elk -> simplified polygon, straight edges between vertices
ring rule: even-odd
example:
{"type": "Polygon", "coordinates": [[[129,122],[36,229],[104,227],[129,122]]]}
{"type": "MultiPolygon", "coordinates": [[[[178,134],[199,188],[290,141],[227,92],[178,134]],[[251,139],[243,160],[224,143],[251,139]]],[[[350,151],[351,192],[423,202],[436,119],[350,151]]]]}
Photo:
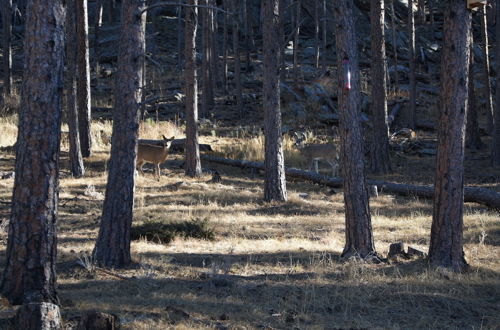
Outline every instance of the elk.
{"type": "Polygon", "coordinates": [[[171,144],[175,137],[168,139],[163,135],[163,146],[148,144],[139,144],[138,146],[136,168],[138,170],[143,174],[142,166],[146,163],[151,163],[155,165],[154,173],[160,181],[160,164],[166,161],[171,144]]]}
{"type": "Polygon", "coordinates": [[[307,139],[304,133],[299,134],[295,133],[296,141],[294,145],[298,149],[300,153],[306,160],[309,165],[309,170],[312,170],[313,164],[316,173],[319,173],[318,168],[318,161],[323,160],[327,162],[332,168],[332,176],[337,176],[339,168],[339,153],[335,145],[331,144],[306,144],[302,143],[307,139]]]}

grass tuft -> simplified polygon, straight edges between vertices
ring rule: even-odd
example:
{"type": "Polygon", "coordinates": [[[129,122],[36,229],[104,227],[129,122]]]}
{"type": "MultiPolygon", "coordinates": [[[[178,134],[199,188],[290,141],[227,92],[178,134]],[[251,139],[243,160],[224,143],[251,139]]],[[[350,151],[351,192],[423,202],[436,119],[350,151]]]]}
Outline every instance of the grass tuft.
{"type": "Polygon", "coordinates": [[[215,240],[215,233],[213,228],[209,225],[209,221],[206,217],[205,219],[195,218],[188,221],[178,222],[152,221],[148,221],[142,224],[138,225],[132,227],[131,234],[132,240],[145,239],[148,241],[161,244],[169,244],[175,237],[188,238],[192,238],[208,240],[215,240]]]}

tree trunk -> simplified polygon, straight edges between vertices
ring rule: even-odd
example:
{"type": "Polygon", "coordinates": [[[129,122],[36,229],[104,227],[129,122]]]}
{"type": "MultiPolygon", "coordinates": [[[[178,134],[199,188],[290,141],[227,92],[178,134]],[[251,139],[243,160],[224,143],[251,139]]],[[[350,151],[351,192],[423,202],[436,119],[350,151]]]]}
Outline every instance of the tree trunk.
{"type": "Polygon", "coordinates": [[[429,253],[429,263],[434,266],[449,268],[455,271],[463,271],[467,265],[464,257],[463,244],[463,206],[464,200],[463,173],[465,114],[467,103],[468,66],[470,46],[471,13],[463,3],[452,0],[446,0],[445,5],[443,35],[444,44],[442,52],[441,69],[441,110],[438,137],[438,144],[433,215],[429,253]]]}
{"type": "Polygon", "coordinates": [[[314,19],[315,25],[314,29],[315,43],[315,66],[316,70],[319,70],[320,51],[319,40],[319,0],[314,0],[314,19]]]}
{"type": "Polygon", "coordinates": [[[228,0],[223,0],[223,7],[224,11],[223,15],[223,41],[222,45],[223,57],[223,64],[222,62],[223,70],[223,89],[225,94],[227,94],[228,90],[228,85],[227,87],[228,81],[227,79],[228,75],[228,60],[227,62],[228,54],[228,47],[229,49],[228,42],[228,15],[227,11],[231,8],[228,4],[228,0]]]}
{"type": "Polygon", "coordinates": [[[326,0],[323,0],[323,2],[322,9],[323,7],[322,16],[322,32],[323,36],[322,40],[323,44],[323,49],[322,64],[323,70],[322,68],[323,73],[327,73],[327,4],[326,0]]]}
{"type": "Polygon", "coordinates": [[[78,111],[79,115],[78,119],[82,157],[89,157],[91,154],[92,145],[91,126],[91,103],[90,80],[89,48],[88,37],[88,19],[87,0],[76,0],[77,6],[76,14],[77,20],[76,24],[77,36],[77,55],[78,59],[77,66],[78,70],[77,89],[77,93],[78,111]]]}
{"type": "Polygon", "coordinates": [[[355,28],[354,23],[353,2],[349,0],[337,0],[333,2],[336,30],[337,64],[339,77],[338,82],[338,99],[340,118],[341,159],[343,166],[345,213],[346,223],[346,243],[342,256],[347,258],[353,256],[364,258],[376,255],[373,239],[369,203],[365,180],[363,142],[360,112],[360,79],[355,28]]]}
{"type": "MultiPolygon", "coordinates": [[[[192,177],[197,177],[201,175],[201,164],[199,151],[198,132],[198,118],[197,95],[196,55],[196,38],[198,19],[198,9],[195,7],[186,7],[185,22],[185,72],[186,128],[186,144],[185,153],[186,157],[185,166],[185,175],[192,177]]],[[[198,0],[188,0],[187,3],[193,6],[198,6],[198,0]]]]}
{"type": "MultiPolygon", "coordinates": [[[[183,43],[183,26],[182,22],[183,6],[178,6],[177,9],[177,34],[178,32],[177,39],[177,58],[178,62],[177,63],[179,72],[180,71],[182,71],[182,65],[183,43]]],[[[179,3],[184,3],[182,2],[184,1],[180,0],[179,3]]]]}
{"type": "Polygon", "coordinates": [[[31,303],[21,306],[18,310],[14,321],[16,329],[31,330],[38,330],[43,329],[58,330],[63,328],[59,306],[52,303],[42,302],[40,303],[31,303]]]}
{"type": "Polygon", "coordinates": [[[490,135],[493,130],[493,106],[491,90],[490,72],[489,65],[489,44],[487,28],[487,16],[485,6],[480,8],[481,20],[481,29],[482,53],[483,57],[482,66],[482,83],[484,87],[484,91],[483,94],[486,101],[486,108],[487,130],[490,135]]]}
{"type": "Polygon", "coordinates": [[[416,127],[416,88],[415,65],[415,36],[414,17],[413,4],[414,0],[408,0],[408,23],[409,45],[409,65],[410,73],[409,71],[410,87],[409,85],[410,91],[409,108],[407,109],[406,116],[406,123],[408,128],[415,129],[416,127]]]}
{"type": "Polygon", "coordinates": [[[279,64],[280,70],[279,68],[280,82],[284,82],[286,78],[285,53],[286,46],[285,41],[286,36],[285,35],[285,0],[280,0],[279,7],[279,39],[280,43],[279,54],[278,53],[279,59],[279,64]]]}
{"type": "Polygon", "coordinates": [[[236,96],[237,111],[241,117],[243,114],[242,86],[241,81],[241,65],[239,45],[239,0],[232,0],[232,5],[233,13],[232,17],[233,23],[233,41],[234,63],[234,76],[236,87],[235,92],[236,96]]]}
{"type": "Polygon", "coordinates": [[[115,86],[115,102],[113,116],[113,125],[112,144],[106,193],[98,238],[94,250],[94,257],[97,263],[103,266],[119,268],[129,265],[131,261],[130,248],[130,231],[133,215],[135,180],[135,171],[139,122],[139,113],[142,91],[142,73],[145,49],[145,14],[137,15],[143,9],[144,1],[140,0],[123,0],[122,5],[120,43],[115,86]]]}
{"type": "Polygon", "coordinates": [[[301,10],[302,6],[301,4],[301,0],[297,0],[296,3],[296,17],[295,22],[296,22],[294,39],[293,48],[293,75],[295,87],[298,87],[299,81],[299,69],[298,65],[299,65],[298,61],[299,43],[300,30],[301,20],[301,10]]]}
{"type": "Polygon", "coordinates": [[[396,31],[396,14],[394,8],[394,0],[390,0],[391,12],[392,37],[393,41],[393,51],[394,65],[395,89],[396,93],[399,89],[399,81],[398,64],[398,60],[397,56],[398,52],[397,38],[396,31]]]}
{"type": "Polygon", "coordinates": [[[66,28],[66,95],[66,100],[67,118],[69,129],[69,148],[70,168],[71,172],[74,177],[81,177],[85,174],[81,150],[79,133],[77,95],[77,50],[76,11],[76,1],[67,1],[66,28]]]}
{"type": "Polygon", "coordinates": [[[387,103],[386,70],[385,35],[384,28],[385,17],[384,0],[371,0],[371,38],[372,58],[371,67],[372,97],[371,110],[373,126],[372,129],[371,154],[371,172],[378,174],[385,174],[391,172],[389,149],[389,130],[387,120],[387,103]]]}
{"type": "Polygon", "coordinates": [[[495,51],[496,51],[496,68],[497,76],[496,93],[494,119],[494,126],[492,140],[492,166],[500,166],[500,78],[499,80],[500,74],[500,5],[497,4],[495,9],[496,11],[496,33],[497,39],[495,51]]]}
{"type": "Polygon", "coordinates": [[[475,150],[481,149],[484,146],[481,140],[477,115],[475,90],[474,83],[474,71],[473,67],[474,62],[473,41],[473,33],[471,32],[469,63],[468,99],[468,103],[466,125],[466,139],[465,143],[466,147],[475,150]]]}
{"type": "Polygon", "coordinates": [[[24,49],[25,53],[25,70],[19,118],[19,130],[17,142],[15,178],[6,257],[6,264],[0,289],[3,295],[14,305],[32,302],[57,302],[56,287],[56,274],[57,210],[59,183],[59,156],[63,77],[65,1],[51,1],[33,0],[28,3],[24,49]]]}
{"type": "MultiPolygon", "coordinates": [[[[203,28],[202,33],[202,46],[203,50],[202,71],[202,117],[208,117],[208,113],[212,108],[214,103],[213,82],[212,76],[213,76],[212,68],[213,68],[212,64],[213,59],[212,57],[213,53],[212,49],[213,45],[212,38],[214,33],[213,28],[213,11],[205,7],[202,11],[202,24],[203,28]]],[[[212,3],[208,0],[203,0],[203,5],[208,6],[212,3]]]]}
{"type": "Polygon", "coordinates": [[[287,198],[283,148],[282,144],[281,131],[280,93],[279,82],[279,60],[280,46],[279,23],[280,19],[279,14],[279,0],[263,0],[262,18],[264,63],[263,90],[264,123],[265,143],[265,168],[264,201],[285,201],[287,198]]]}
{"type": "Polygon", "coordinates": [[[423,25],[426,23],[425,4],[425,0],[418,0],[418,12],[419,22],[422,26],[423,25]]]}
{"type": "Polygon", "coordinates": [[[97,79],[99,76],[99,59],[100,55],[99,48],[99,36],[102,22],[103,6],[103,0],[96,0],[95,9],[94,35],[94,56],[93,63],[94,71],[96,75],[97,79]]]}
{"type": "Polygon", "coordinates": [[[3,93],[4,97],[12,94],[12,89],[13,85],[12,80],[12,52],[11,45],[12,23],[12,0],[4,0],[3,3],[2,13],[3,33],[3,66],[4,80],[3,93]]]}

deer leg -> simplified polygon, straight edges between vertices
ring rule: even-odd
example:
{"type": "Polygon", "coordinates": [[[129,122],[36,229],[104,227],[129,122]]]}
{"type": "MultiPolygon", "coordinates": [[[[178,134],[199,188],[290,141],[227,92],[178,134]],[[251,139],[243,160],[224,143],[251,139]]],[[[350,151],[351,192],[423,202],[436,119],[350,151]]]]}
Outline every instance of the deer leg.
{"type": "Polygon", "coordinates": [[[157,180],[160,181],[160,165],[158,164],[156,164],[155,171],[157,176],[157,180]]]}

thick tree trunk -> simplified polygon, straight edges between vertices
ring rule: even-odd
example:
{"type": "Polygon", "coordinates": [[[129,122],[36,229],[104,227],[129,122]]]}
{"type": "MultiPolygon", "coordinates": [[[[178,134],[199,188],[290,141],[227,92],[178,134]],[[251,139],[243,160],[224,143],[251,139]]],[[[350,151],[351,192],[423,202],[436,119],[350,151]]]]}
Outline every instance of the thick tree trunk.
{"type": "Polygon", "coordinates": [[[470,43],[471,13],[463,3],[452,0],[446,0],[445,5],[443,35],[444,44],[442,53],[441,68],[441,109],[438,137],[438,144],[433,217],[429,254],[429,263],[434,266],[450,268],[455,271],[463,271],[467,265],[464,257],[463,246],[463,205],[464,201],[463,174],[465,117],[465,111],[467,107],[467,90],[470,43]]]}
{"type": "Polygon", "coordinates": [[[31,303],[21,306],[18,310],[14,321],[16,329],[31,330],[57,330],[62,329],[62,321],[59,307],[56,304],[45,302],[39,303],[31,303]]]}
{"type": "Polygon", "coordinates": [[[493,130],[493,105],[491,89],[490,73],[489,48],[488,50],[489,44],[487,25],[487,16],[485,7],[484,6],[480,8],[481,20],[481,36],[483,61],[481,62],[482,66],[482,76],[481,74],[483,88],[484,88],[483,94],[486,101],[486,108],[487,130],[490,135],[493,130]]]}
{"type": "Polygon", "coordinates": [[[466,139],[465,143],[466,147],[475,150],[481,149],[484,146],[481,140],[477,115],[475,90],[474,83],[474,71],[473,67],[474,62],[473,41],[473,34],[471,33],[470,49],[469,62],[469,71],[468,94],[468,106],[467,110],[466,131],[466,139]]]}
{"type": "Polygon", "coordinates": [[[5,266],[0,291],[14,305],[32,302],[57,302],[56,287],[56,274],[57,210],[59,183],[59,154],[62,101],[64,42],[65,1],[51,1],[33,0],[28,3],[24,49],[25,53],[25,70],[19,118],[19,130],[17,144],[15,177],[5,266]]]}
{"type": "Polygon", "coordinates": [[[241,79],[241,63],[239,45],[239,6],[239,0],[229,0],[232,1],[232,7],[233,13],[232,17],[233,27],[232,34],[233,32],[233,41],[234,63],[234,77],[236,86],[235,90],[236,96],[236,109],[240,116],[244,115],[243,114],[242,86],[241,79]]]}
{"type": "Polygon", "coordinates": [[[496,11],[496,33],[497,39],[495,51],[496,51],[496,66],[497,78],[496,91],[494,119],[494,126],[492,140],[492,162],[493,166],[500,166],[500,4],[497,4],[495,9],[496,11]]]}
{"type": "Polygon", "coordinates": [[[142,91],[142,75],[145,47],[145,14],[138,15],[144,5],[144,0],[123,0],[122,4],[120,44],[115,85],[115,102],[113,116],[113,127],[112,144],[106,193],[98,238],[94,250],[94,256],[97,263],[103,266],[119,268],[129,265],[131,261],[130,248],[130,230],[133,217],[135,182],[135,171],[139,122],[139,113],[142,91]]]}
{"type": "Polygon", "coordinates": [[[92,145],[91,126],[91,104],[90,81],[89,45],[88,38],[88,19],[87,0],[76,0],[77,6],[77,11],[76,15],[77,19],[77,52],[78,62],[77,66],[78,70],[77,89],[77,97],[79,118],[78,119],[82,157],[89,157],[91,154],[92,145]]]}
{"type": "Polygon", "coordinates": [[[279,82],[279,60],[280,46],[279,23],[280,19],[279,14],[279,0],[263,0],[262,18],[263,38],[264,66],[263,96],[264,118],[265,148],[265,168],[264,201],[285,201],[287,198],[283,148],[282,144],[281,131],[280,93],[279,82]]]}
{"type": "Polygon", "coordinates": [[[340,120],[341,159],[343,166],[345,212],[346,226],[346,242],[342,257],[358,256],[364,258],[376,255],[372,233],[370,210],[365,180],[363,142],[360,112],[360,80],[356,36],[354,23],[353,2],[349,0],[337,0],[333,2],[336,30],[337,64],[339,77],[338,82],[338,99],[340,120]]]}
{"type": "Polygon", "coordinates": [[[371,67],[372,97],[371,110],[373,127],[372,128],[371,155],[370,159],[371,163],[370,168],[373,173],[382,174],[391,172],[389,149],[389,130],[387,120],[387,102],[386,69],[385,37],[384,28],[385,17],[384,0],[371,0],[371,38],[372,58],[371,67]]]}
{"type": "Polygon", "coordinates": [[[409,85],[410,91],[409,108],[407,109],[406,116],[406,123],[408,128],[415,129],[416,127],[416,88],[415,65],[415,34],[414,17],[413,4],[414,0],[408,0],[408,18],[409,52],[409,65],[410,73],[409,71],[410,87],[409,85]]]}
{"type": "MultiPolygon", "coordinates": [[[[197,177],[201,175],[201,166],[199,150],[198,133],[198,118],[197,95],[196,55],[196,38],[198,19],[198,9],[195,7],[186,7],[185,24],[185,69],[186,121],[186,144],[185,153],[186,157],[185,166],[185,175],[192,177],[197,177]]],[[[198,5],[198,0],[188,0],[187,3],[194,6],[198,5]]]]}
{"type": "Polygon", "coordinates": [[[12,0],[4,0],[2,8],[3,37],[3,68],[4,80],[3,93],[4,97],[8,95],[12,94],[13,83],[12,82],[12,52],[11,45],[12,23],[12,0]]]}
{"type": "Polygon", "coordinates": [[[67,120],[69,128],[69,148],[70,168],[71,172],[74,177],[81,177],[85,174],[81,149],[79,133],[77,95],[77,50],[76,11],[76,1],[67,1],[66,29],[66,83],[66,98],[67,120]]]}

